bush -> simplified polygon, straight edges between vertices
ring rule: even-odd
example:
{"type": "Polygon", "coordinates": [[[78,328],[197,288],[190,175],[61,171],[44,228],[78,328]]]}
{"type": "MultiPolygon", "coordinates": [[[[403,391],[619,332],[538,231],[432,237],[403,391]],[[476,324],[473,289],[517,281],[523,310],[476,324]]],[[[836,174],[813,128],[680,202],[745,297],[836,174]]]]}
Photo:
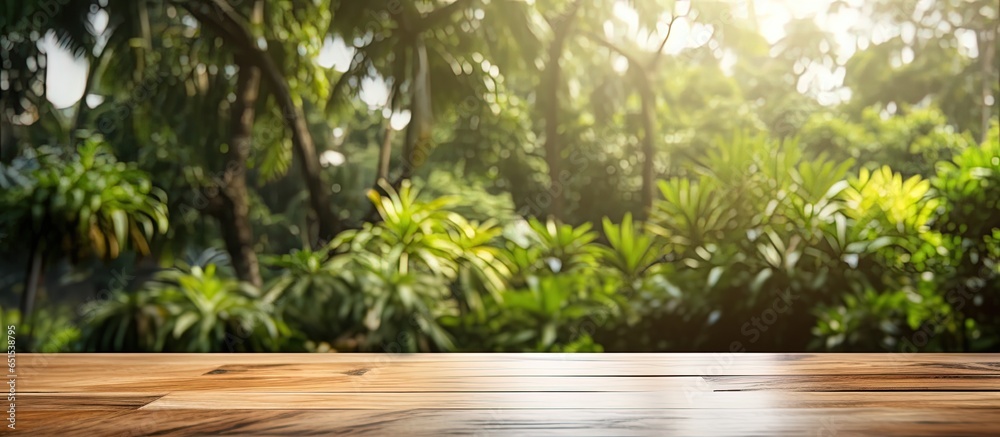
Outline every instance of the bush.
{"type": "Polygon", "coordinates": [[[149,176],[135,165],[119,162],[109,152],[104,144],[94,140],[90,140],[66,157],[55,149],[44,149],[28,161],[0,172],[7,173],[4,184],[8,184],[0,193],[0,222],[7,234],[22,236],[25,248],[38,243],[45,252],[67,254],[75,260],[91,256],[106,260],[117,258],[129,243],[141,254],[149,254],[149,240],[157,233],[165,232],[168,226],[164,192],[151,184],[149,176]]]}
{"type": "Polygon", "coordinates": [[[323,252],[316,254],[305,252],[275,260],[274,264],[294,267],[273,284],[270,293],[288,313],[311,315],[302,321],[301,329],[319,336],[313,340],[334,344],[338,349],[377,351],[451,350],[455,348],[452,337],[438,322],[441,317],[472,311],[482,311],[482,295],[501,292],[508,270],[498,258],[498,249],[489,245],[500,232],[492,222],[470,222],[446,209],[455,202],[452,198],[444,197],[425,202],[417,200],[417,192],[405,181],[398,193],[390,187],[383,187],[389,194],[384,196],[372,191],[371,199],[381,218],[379,222],[340,234],[323,252]],[[320,313],[306,308],[313,305],[320,313]]]}
{"type": "Polygon", "coordinates": [[[805,161],[795,143],[774,143],[758,137],[744,137],[707,154],[706,164],[692,169],[697,176],[693,179],[677,178],[659,183],[663,198],[655,203],[647,228],[663,242],[662,256],[655,268],[650,268],[635,304],[645,310],[640,327],[620,326],[602,339],[620,350],[672,349],[677,350],[728,350],[735,343],[766,350],[780,347],[803,348],[809,339],[807,328],[814,321],[805,302],[820,302],[835,298],[826,291],[860,275],[845,262],[853,236],[845,232],[838,233],[838,224],[846,225],[839,196],[846,186],[843,180],[850,162],[836,164],[823,160],[805,161]]]}
{"type": "Polygon", "coordinates": [[[325,248],[262,258],[275,272],[262,293],[216,274],[212,265],[161,272],[154,283],[138,293],[119,292],[113,300],[94,307],[87,337],[89,350],[214,350],[377,351],[470,351],[831,350],[991,350],[997,347],[1000,306],[998,288],[1000,156],[995,128],[992,139],[939,165],[935,177],[906,176],[886,166],[852,171],[853,162],[806,159],[795,142],[774,142],[761,137],[743,137],[705,153],[705,164],[688,169],[691,177],[660,181],[661,198],[655,203],[647,222],[635,222],[628,213],[618,224],[606,218],[599,233],[588,222],[578,226],[529,218],[505,223],[472,221],[456,212],[456,199],[448,196],[425,199],[407,182],[369,194],[380,220],[340,234],[325,248]],[[233,334],[263,326],[259,335],[233,338],[233,334]]]}
{"type": "Polygon", "coordinates": [[[159,273],[154,281],[141,290],[133,293],[117,290],[109,300],[90,303],[85,309],[88,319],[86,335],[88,351],[198,352],[271,351],[278,350],[282,336],[289,334],[282,322],[274,316],[272,303],[249,285],[232,279],[217,276],[215,263],[204,266],[182,266],[159,273]]]}
{"type": "Polygon", "coordinates": [[[593,333],[619,312],[619,302],[615,300],[615,289],[607,270],[600,264],[601,248],[592,242],[598,237],[589,224],[576,227],[551,221],[544,222],[532,219],[520,222],[506,230],[504,258],[511,271],[507,291],[484,299],[484,311],[446,319],[446,323],[461,337],[464,350],[507,351],[599,351],[603,349],[592,340],[593,333]]]}
{"type": "Polygon", "coordinates": [[[939,163],[936,177],[929,181],[913,178],[905,182],[885,169],[869,177],[864,171],[857,183],[867,182],[852,195],[855,215],[868,220],[867,232],[879,254],[878,262],[893,269],[897,274],[880,288],[870,288],[846,296],[842,304],[819,309],[820,319],[815,333],[828,350],[940,351],[957,350],[991,350],[1000,346],[997,340],[1000,327],[1000,275],[998,271],[1000,225],[997,200],[1000,196],[1000,140],[995,126],[989,138],[981,146],[968,148],[950,162],[939,163]]]}
{"type": "MultiPolygon", "coordinates": [[[[14,344],[18,352],[27,352],[24,348],[24,340],[30,337],[33,339],[31,352],[47,353],[68,352],[77,352],[80,348],[81,332],[76,323],[74,315],[67,307],[59,307],[52,309],[42,309],[34,316],[34,326],[22,324],[20,312],[14,308],[6,310],[0,306],[0,325],[6,330],[7,326],[16,325],[16,339],[22,344],[14,344]]],[[[4,334],[0,343],[3,350],[7,350],[8,344],[8,337],[4,334]]]]}

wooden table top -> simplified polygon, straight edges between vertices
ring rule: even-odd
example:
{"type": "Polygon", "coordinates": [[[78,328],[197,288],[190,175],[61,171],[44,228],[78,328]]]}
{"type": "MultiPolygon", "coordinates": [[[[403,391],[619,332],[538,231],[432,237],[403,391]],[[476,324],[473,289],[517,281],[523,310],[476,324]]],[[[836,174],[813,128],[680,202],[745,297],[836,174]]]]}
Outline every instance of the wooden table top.
{"type": "Polygon", "coordinates": [[[895,435],[1000,435],[1000,355],[992,354],[717,354],[52,354],[17,354],[16,359],[16,430],[18,434],[54,436],[97,435],[447,435],[794,435],[798,436],[895,435]]]}

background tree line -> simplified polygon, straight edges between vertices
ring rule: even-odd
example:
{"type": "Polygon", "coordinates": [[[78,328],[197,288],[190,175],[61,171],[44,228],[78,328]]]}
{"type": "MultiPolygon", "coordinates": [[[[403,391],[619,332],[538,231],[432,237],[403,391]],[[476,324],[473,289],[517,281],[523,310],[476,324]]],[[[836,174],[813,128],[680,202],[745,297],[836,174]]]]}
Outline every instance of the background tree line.
{"type": "Polygon", "coordinates": [[[767,29],[757,8],[773,2],[404,0],[346,1],[326,0],[3,1],[0,163],[0,284],[4,317],[24,323],[37,349],[60,350],[594,350],[998,350],[1000,207],[996,96],[1000,90],[998,6],[992,1],[832,1],[808,15],[791,17],[778,34],[767,29]],[[53,81],[71,80],[48,68],[53,42],[87,62],[83,98],[68,108],[56,108],[47,93],[53,81]],[[819,23],[839,15],[852,26],[834,31],[819,23]]]}

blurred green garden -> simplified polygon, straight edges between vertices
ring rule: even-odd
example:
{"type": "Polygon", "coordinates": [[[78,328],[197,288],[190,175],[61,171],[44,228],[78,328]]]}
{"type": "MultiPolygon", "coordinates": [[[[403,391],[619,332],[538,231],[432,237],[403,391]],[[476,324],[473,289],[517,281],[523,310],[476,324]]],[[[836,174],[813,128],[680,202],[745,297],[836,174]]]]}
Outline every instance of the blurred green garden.
{"type": "Polygon", "coordinates": [[[0,324],[17,326],[19,351],[239,352],[664,351],[872,351],[877,352],[1000,351],[1000,44],[996,1],[954,0],[932,3],[910,0],[788,2],[779,0],[734,1],[260,0],[83,1],[25,0],[3,2],[0,90],[0,324]],[[76,79],[84,91],[65,105],[50,91],[76,79]],[[83,67],[79,78],[50,61],[61,53],[83,67]]]}

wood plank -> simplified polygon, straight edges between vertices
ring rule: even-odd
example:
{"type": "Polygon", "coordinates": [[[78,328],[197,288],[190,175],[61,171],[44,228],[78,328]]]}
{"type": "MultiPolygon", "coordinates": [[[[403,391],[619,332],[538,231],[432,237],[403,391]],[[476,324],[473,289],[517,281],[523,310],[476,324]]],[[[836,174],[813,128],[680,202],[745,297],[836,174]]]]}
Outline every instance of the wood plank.
{"type": "Polygon", "coordinates": [[[991,375],[1000,376],[1000,370],[986,364],[955,365],[951,363],[918,362],[903,366],[887,362],[852,365],[841,361],[803,363],[795,361],[789,362],[763,363],[751,361],[733,361],[727,366],[699,363],[694,365],[682,363],[631,362],[626,360],[556,361],[527,360],[499,362],[438,362],[404,361],[376,364],[352,361],[334,361],[318,363],[254,364],[223,365],[216,369],[216,373],[252,375],[258,377],[271,377],[290,374],[317,377],[330,376],[336,374],[384,374],[402,378],[428,376],[460,378],[482,376],[538,377],[543,376],[687,376],[750,375],[991,375]]]}
{"type": "Polygon", "coordinates": [[[19,417],[18,432],[27,435],[163,435],[167,436],[228,434],[237,435],[337,435],[360,436],[403,435],[430,436],[453,435],[503,435],[638,436],[661,435],[710,436],[790,435],[795,436],[844,436],[848,435],[895,436],[974,435],[993,436],[1000,427],[1000,410],[989,409],[969,411],[957,409],[880,409],[836,408],[832,409],[749,409],[720,411],[708,409],[674,410],[635,409],[625,410],[417,410],[395,411],[340,410],[173,410],[120,412],[94,411],[24,412],[19,417]]]}
{"type": "MultiPolygon", "coordinates": [[[[992,354],[769,354],[743,353],[739,354],[406,354],[157,354],[155,361],[142,354],[68,354],[46,355],[42,364],[34,364],[21,358],[19,365],[23,370],[45,369],[47,373],[57,369],[114,367],[126,371],[132,371],[165,366],[187,366],[200,369],[230,365],[259,366],[281,366],[295,372],[289,365],[324,365],[329,370],[396,367],[434,367],[444,369],[470,367],[485,369],[508,367],[545,372],[563,370],[579,374],[589,374],[585,369],[594,367],[607,371],[632,374],[646,370],[654,375],[701,376],[731,375],[836,374],[983,374],[1000,375],[1000,355],[992,354]],[[475,367],[468,363],[481,363],[475,367]]],[[[35,354],[21,354],[31,360],[35,354]]]]}
{"type": "Polygon", "coordinates": [[[163,392],[165,387],[178,387],[211,371],[213,368],[203,366],[177,369],[170,366],[151,367],[138,370],[118,369],[108,366],[99,371],[81,370],[84,368],[77,368],[76,372],[61,372],[56,370],[51,373],[42,372],[37,374],[27,375],[18,370],[17,387],[19,393],[85,392],[102,392],[125,391],[154,393],[163,392]]]}
{"type": "Polygon", "coordinates": [[[27,435],[118,435],[263,434],[431,435],[483,433],[505,435],[993,435],[1000,426],[1000,355],[986,354],[472,354],[86,354],[48,355],[18,354],[18,432],[27,435]]]}
{"type": "Polygon", "coordinates": [[[776,376],[743,375],[745,376],[707,376],[703,378],[714,391],[843,391],[858,392],[881,391],[1000,391],[1000,376],[981,375],[844,375],[802,376],[798,375],[776,376]]]}
{"type": "Polygon", "coordinates": [[[143,410],[176,409],[239,410],[294,409],[359,409],[378,410],[423,409],[673,409],[706,408],[731,409],[762,408],[835,408],[839,407],[900,408],[912,408],[916,406],[927,408],[1000,408],[1000,394],[991,392],[873,392],[864,394],[829,392],[703,392],[695,393],[677,390],[657,392],[543,392],[521,393],[498,392],[364,393],[315,393],[243,392],[238,395],[214,391],[170,393],[144,406],[143,410]]]}
{"type": "Polygon", "coordinates": [[[678,390],[708,386],[701,377],[565,377],[561,376],[539,377],[503,377],[483,376],[457,377],[436,375],[398,376],[382,372],[373,372],[361,375],[312,375],[290,374],[286,376],[261,376],[250,374],[208,374],[188,381],[174,388],[173,392],[186,391],[260,392],[333,393],[426,392],[636,392],[678,390]]]}
{"type": "Polygon", "coordinates": [[[113,393],[18,393],[16,397],[16,406],[22,410],[36,411],[57,410],[135,410],[159,398],[165,394],[135,393],[120,392],[113,393]]]}
{"type": "Polygon", "coordinates": [[[253,390],[276,381],[287,381],[289,390],[309,391],[310,379],[329,392],[349,381],[352,389],[377,391],[394,382],[472,380],[478,378],[556,376],[624,376],[639,375],[668,376],[682,374],[805,375],[820,374],[851,375],[874,371],[887,372],[879,378],[894,374],[921,376],[946,375],[989,375],[997,373],[981,368],[990,368],[992,361],[984,360],[958,364],[951,355],[932,355],[908,366],[891,367],[892,359],[869,360],[869,368],[842,363],[845,354],[826,358],[830,367],[823,367],[822,356],[793,354],[791,359],[779,359],[753,354],[737,355],[729,361],[710,366],[716,358],[703,356],[671,355],[651,360],[645,355],[584,355],[584,360],[562,360],[567,354],[550,358],[544,355],[486,355],[495,358],[494,362],[482,361],[483,356],[426,354],[381,356],[365,354],[371,361],[359,360],[357,354],[194,355],[190,354],[161,354],[152,360],[131,354],[86,355],[68,354],[47,356],[43,366],[25,366],[23,359],[19,360],[19,391],[23,393],[45,393],[58,391],[85,392],[104,392],[116,390],[159,392],[165,387],[190,387],[195,390],[230,387],[246,387],[253,390]],[[690,364],[661,364],[668,361],[696,362],[707,367],[691,368],[690,364]],[[106,378],[106,369],[114,369],[115,378],[106,378]],[[222,381],[202,379],[207,374],[222,381]],[[449,357],[455,357],[456,361],[444,361],[449,357]],[[769,364],[758,364],[768,360],[774,361],[769,364]]]}

